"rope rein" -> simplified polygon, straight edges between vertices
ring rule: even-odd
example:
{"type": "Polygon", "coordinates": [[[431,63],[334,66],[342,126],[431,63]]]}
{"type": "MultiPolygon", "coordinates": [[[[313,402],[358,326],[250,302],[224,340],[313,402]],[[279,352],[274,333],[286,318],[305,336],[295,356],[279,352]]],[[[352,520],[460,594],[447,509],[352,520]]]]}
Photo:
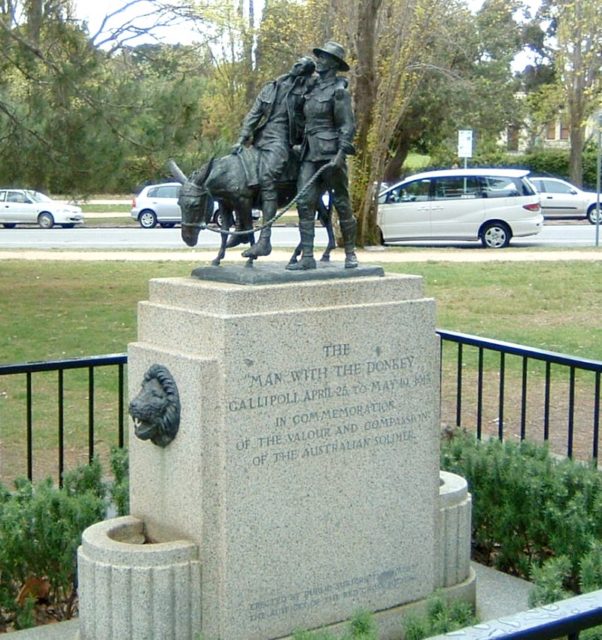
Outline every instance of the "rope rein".
{"type": "MultiPolygon", "coordinates": [[[[297,202],[300,197],[304,195],[326,169],[332,166],[330,162],[320,168],[306,183],[297,193],[288,204],[269,221],[251,229],[242,231],[231,231],[228,229],[216,229],[209,226],[206,222],[202,223],[190,223],[182,222],[182,227],[190,227],[197,228],[202,230],[206,229],[212,232],[224,235],[230,235],[235,236],[246,235],[260,231],[271,226],[281,217],[297,202]]],[[[193,195],[203,195],[206,191],[194,183],[188,183],[192,187],[193,195]]]]}

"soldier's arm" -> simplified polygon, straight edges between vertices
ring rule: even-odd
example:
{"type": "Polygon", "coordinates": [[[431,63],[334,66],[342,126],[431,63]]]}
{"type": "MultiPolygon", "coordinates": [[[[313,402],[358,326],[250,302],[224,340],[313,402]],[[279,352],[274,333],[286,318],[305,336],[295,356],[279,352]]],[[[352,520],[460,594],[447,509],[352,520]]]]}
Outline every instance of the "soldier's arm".
{"type": "Polygon", "coordinates": [[[251,139],[254,131],[256,127],[261,120],[266,111],[270,103],[270,98],[273,98],[274,88],[274,83],[269,83],[263,87],[250,110],[243,121],[239,137],[239,144],[243,144],[251,139]]]}
{"type": "Polygon", "coordinates": [[[351,97],[345,86],[341,82],[335,91],[334,96],[334,121],[338,134],[339,148],[337,153],[331,162],[335,165],[344,167],[346,155],[355,155],[355,149],[353,141],[355,133],[355,122],[352,105],[351,97]]]}
{"type": "Polygon", "coordinates": [[[334,121],[338,131],[339,137],[339,151],[346,155],[351,155],[355,154],[355,148],[353,144],[353,140],[355,133],[355,122],[352,105],[351,96],[347,89],[342,86],[335,88],[334,99],[334,121]]]}

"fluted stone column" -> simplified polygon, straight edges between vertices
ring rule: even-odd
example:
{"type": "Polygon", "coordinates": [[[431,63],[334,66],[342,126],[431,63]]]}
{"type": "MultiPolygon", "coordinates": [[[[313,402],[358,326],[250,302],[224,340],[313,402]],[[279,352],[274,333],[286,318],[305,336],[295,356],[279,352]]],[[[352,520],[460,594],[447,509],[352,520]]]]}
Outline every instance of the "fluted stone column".
{"type": "Polygon", "coordinates": [[[183,540],[150,544],[145,539],[143,522],[132,515],[99,523],[85,530],[78,556],[80,619],[80,640],[140,640],[158,637],[164,640],[188,640],[200,631],[200,604],[201,574],[197,544],[183,540]]]}

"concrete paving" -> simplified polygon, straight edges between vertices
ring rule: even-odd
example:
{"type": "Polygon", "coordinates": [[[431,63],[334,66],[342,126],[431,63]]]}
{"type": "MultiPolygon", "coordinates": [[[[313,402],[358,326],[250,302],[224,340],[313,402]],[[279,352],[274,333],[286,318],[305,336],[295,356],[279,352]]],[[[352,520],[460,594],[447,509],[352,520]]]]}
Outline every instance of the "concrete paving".
{"type": "MultiPolygon", "coordinates": [[[[421,249],[378,246],[357,250],[358,259],[362,264],[381,263],[436,262],[472,263],[477,262],[566,261],[602,261],[602,249],[572,249],[544,250],[506,249],[497,251],[481,249],[435,248],[421,249]]],[[[147,250],[90,250],[86,251],[57,249],[35,250],[24,249],[6,250],[0,249],[0,260],[81,261],[130,261],[209,262],[215,257],[217,249],[147,250]]],[[[260,258],[258,262],[288,262],[293,248],[289,250],[275,249],[268,258],[260,258]]],[[[230,250],[222,264],[246,262],[238,250],[230,250]]],[[[344,261],[343,249],[337,249],[332,254],[331,260],[335,263],[344,261]]]]}

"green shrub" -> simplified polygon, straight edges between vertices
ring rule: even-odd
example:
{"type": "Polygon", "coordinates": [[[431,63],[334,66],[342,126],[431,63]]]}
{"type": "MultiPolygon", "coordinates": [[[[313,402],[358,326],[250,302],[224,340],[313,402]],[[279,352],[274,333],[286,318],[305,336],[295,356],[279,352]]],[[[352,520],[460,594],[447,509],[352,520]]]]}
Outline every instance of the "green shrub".
{"type": "MultiPolygon", "coordinates": [[[[348,629],[345,633],[339,640],[377,640],[377,628],[371,613],[361,611],[355,614],[348,624],[348,629]]],[[[299,631],[292,635],[294,640],[335,640],[335,636],[326,631],[299,631]]]]}
{"type": "MultiPolygon", "coordinates": [[[[50,478],[35,485],[24,479],[16,480],[14,492],[0,485],[0,626],[7,625],[22,628],[33,625],[35,598],[26,596],[17,601],[18,592],[31,578],[42,580],[48,587],[48,599],[57,619],[67,619],[72,616],[75,597],[76,555],[83,530],[104,518],[109,504],[109,497],[122,494],[127,483],[127,459],[122,451],[114,454],[112,464],[117,479],[109,494],[109,485],[103,481],[101,465],[97,460],[64,475],[63,488],[55,487],[50,478]]],[[[119,501],[122,507],[128,505],[120,496],[119,501]]]]}
{"type": "Polygon", "coordinates": [[[533,568],[532,578],[535,584],[535,588],[529,593],[529,606],[534,607],[543,605],[564,599],[573,595],[565,586],[570,577],[571,571],[571,561],[565,556],[556,557],[548,559],[542,566],[533,568]]]}
{"type": "MultiPolygon", "coordinates": [[[[570,577],[571,563],[565,556],[548,559],[541,567],[534,568],[533,575],[535,587],[528,597],[530,606],[540,606],[549,604],[575,595],[566,588],[570,577]]],[[[601,542],[594,542],[592,547],[583,557],[580,564],[579,581],[580,591],[584,593],[597,590],[602,588],[602,546],[601,542]]],[[[579,635],[584,640],[600,640],[602,636],[602,627],[598,626],[586,630],[579,635]]]]}
{"type": "Polygon", "coordinates": [[[116,509],[118,515],[121,516],[129,514],[129,459],[127,450],[114,447],[111,451],[111,457],[110,462],[114,480],[110,488],[111,499],[116,509]]]}
{"type": "Polygon", "coordinates": [[[594,591],[602,588],[602,544],[599,540],[592,544],[591,549],[581,558],[579,575],[580,579],[580,589],[582,593],[594,591]]]}
{"type": "Polygon", "coordinates": [[[406,617],[403,624],[405,640],[421,640],[429,637],[446,633],[476,624],[478,620],[474,615],[472,608],[468,603],[461,601],[447,602],[440,594],[436,593],[427,600],[427,609],[424,615],[411,614],[406,617]]]}
{"type": "Polygon", "coordinates": [[[565,583],[574,591],[579,591],[580,560],[592,549],[595,541],[602,539],[602,478],[596,470],[570,460],[556,460],[550,456],[547,448],[525,442],[516,443],[493,440],[481,442],[466,434],[459,433],[443,444],[441,465],[443,469],[456,473],[466,478],[473,496],[473,541],[476,558],[507,572],[530,579],[535,568],[540,567],[551,557],[565,557],[570,559],[570,569],[565,583]]]}

